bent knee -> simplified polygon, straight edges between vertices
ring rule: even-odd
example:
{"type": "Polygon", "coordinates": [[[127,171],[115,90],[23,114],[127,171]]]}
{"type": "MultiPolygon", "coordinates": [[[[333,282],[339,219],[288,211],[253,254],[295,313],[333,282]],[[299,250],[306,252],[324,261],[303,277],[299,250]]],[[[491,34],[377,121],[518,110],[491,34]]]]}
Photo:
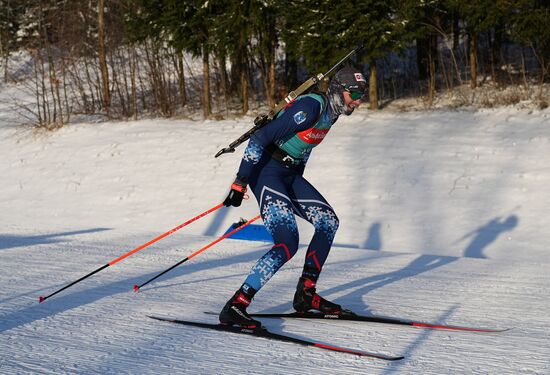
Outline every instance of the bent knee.
{"type": "Polygon", "coordinates": [[[326,234],[328,238],[333,239],[339,227],[339,219],[333,211],[329,211],[326,215],[324,215],[314,222],[315,231],[320,232],[326,234]]]}

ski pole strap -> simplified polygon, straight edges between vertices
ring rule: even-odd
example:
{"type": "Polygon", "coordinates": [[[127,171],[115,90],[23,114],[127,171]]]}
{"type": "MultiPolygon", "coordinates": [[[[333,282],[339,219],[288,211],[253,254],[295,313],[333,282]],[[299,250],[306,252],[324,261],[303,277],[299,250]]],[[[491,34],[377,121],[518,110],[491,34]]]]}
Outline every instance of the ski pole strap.
{"type": "Polygon", "coordinates": [[[241,193],[246,193],[246,186],[241,185],[236,183],[233,183],[231,187],[232,190],[235,190],[241,193]]]}

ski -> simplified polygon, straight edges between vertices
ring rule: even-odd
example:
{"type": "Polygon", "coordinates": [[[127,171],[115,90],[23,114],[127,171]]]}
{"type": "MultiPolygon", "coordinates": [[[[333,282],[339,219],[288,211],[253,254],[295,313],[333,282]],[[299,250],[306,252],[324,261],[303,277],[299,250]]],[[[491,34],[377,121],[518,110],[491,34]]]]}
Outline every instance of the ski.
{"type": "Polygon", "coordinates": [[[160,317],[158,316],[147,316],[150,318],[162,321],[184,325],[226,332],[245,334],[251,336],[291,343],[297,344],[305,346],[310,346],[342,353],[354,354],[354,355],[374,358],[391,361],[400,360],[404,358],[403,356],[394,356],[358,350],[348,349],[325,344],[318,342],[297,338],[272,332],[263,327],[257,328],[247,328],[239,326],[233,326],[218,324],[214,324],[160,317]]]}
{"type": "Polygon", "coordinates": [[[500,329],[496,329],[448,325],[429,323],[397,318],[372,315],[359,315],[346,310],[343,314],[327,314],[310,312],[300,313],[296,312],[290,313],[251,313],[249,316],[261,318],[288,318],[311,319],[341,320],[346,321],[351,321],[368,322],[409,326],[421,328],[458,331],[463,331],[485,333],[496,333],[508,331],[510,328],[500,329]]]}

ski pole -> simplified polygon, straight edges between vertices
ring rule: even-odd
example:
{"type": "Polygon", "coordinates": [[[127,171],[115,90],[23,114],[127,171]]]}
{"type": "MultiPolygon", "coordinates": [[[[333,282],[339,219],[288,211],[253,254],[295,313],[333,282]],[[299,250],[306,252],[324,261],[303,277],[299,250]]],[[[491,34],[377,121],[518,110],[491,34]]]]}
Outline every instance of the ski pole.
{"type": "Polygon", "coordinates": [[[223,202],[198,215],[179,225],[157,237],[145,243],[130,251],[115,259],[67,285],[60,289],[46,296],[39,296],[39,302],[40,303],[62,291],[99,272],[106,268],[115,264],[120,261],[141,250],[184,227],[193,222],[223,207],[223,202]]]}
{"type": "Polygon", "coordinates": [[[231,231],[225,234],[197,251],[165,270],[140,285],[135,284],[133,290],[137,292],[144,286],[151,282],[185,262],[191,259],[219,242],[237,232],[253,222],[260,218],[260,215],[259,215],[240,225],[231,231]]]}

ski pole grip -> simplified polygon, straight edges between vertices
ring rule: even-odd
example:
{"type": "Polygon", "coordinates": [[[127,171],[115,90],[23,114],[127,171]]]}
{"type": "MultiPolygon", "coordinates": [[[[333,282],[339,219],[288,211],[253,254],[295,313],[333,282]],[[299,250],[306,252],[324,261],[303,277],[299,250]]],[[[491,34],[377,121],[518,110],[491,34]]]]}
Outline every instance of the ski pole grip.
{"type": "Polygon", "coordinates": [[[227,147],[229,148],[224,148],[220,150],[216,153],[215,158],[219,157],[219,156],[224,154],[226,153],[230,153],[235,152],[235,149],[233,148],[227,147]]]}

